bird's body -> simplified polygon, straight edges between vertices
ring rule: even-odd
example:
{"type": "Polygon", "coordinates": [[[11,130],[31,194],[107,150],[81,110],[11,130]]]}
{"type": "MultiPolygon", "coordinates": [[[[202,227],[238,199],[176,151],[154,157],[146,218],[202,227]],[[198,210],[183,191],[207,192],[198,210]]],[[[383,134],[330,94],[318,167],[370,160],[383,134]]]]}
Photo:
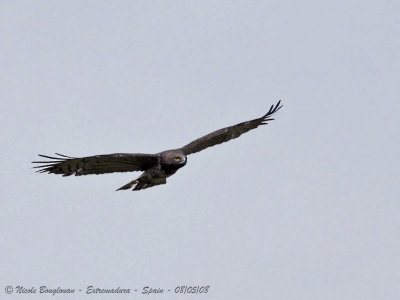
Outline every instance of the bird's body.
{"type": "Polygon", "coordinates": [[[186,165],[187,159],[183,152],[179,150],[168,150],[157,154],[159,157],[159,164],[149,169],[142,173],[140,177],[132,181],[117,190],[123,190],[130,189],[134,184],[135,186],[133,190],[138,190],[148,188],[153,186],[162,184],[166,184],[166,178],[176,173],[178,169],[186,165]]]}
{"type": "Polygon", "coordinates": [[[281,108],[280,101],[274,106],[271,107],[268,113],[260,118],[245,122],[218,130],[193,141],[181,148],[169,150],[154,154],[120,153],[101,155],[79,158],[70,157],[56,153],[57,157],[53,157],[44,155],[38,155],[52,160],[49,161],[35,161],[32,163],[39,163],[40,165],[33,168],[39,168],[38,172],[46,172],[68,176],[73,175],[77,176],[93,174],[99,174],[119,172],[144,171],[139,177],[118,189],[119,190],[125,190],[133,187],[133,190],[139,190],[166,183],[166,178],[176,173],[177,170],[186,165],[187,161],[187,155],[198,152],[207,148],[230,140],[238,137],[242,134],[272,120],[271,116],[281,108]]]}

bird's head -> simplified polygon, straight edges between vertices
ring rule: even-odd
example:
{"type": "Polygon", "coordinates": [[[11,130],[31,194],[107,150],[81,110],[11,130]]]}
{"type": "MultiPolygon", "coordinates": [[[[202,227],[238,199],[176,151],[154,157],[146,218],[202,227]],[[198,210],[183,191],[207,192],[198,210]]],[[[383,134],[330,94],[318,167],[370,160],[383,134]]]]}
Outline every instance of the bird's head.
{"type": "Polygon", "coordinates": [[[170,150],[162,152],[161,153],[161,163],[163,164],[172,165],[178,168],[183,167],[185,164],[186,166],[187,159],[186,155],[182,152],[184,151],[176,150],[170,150]]]}

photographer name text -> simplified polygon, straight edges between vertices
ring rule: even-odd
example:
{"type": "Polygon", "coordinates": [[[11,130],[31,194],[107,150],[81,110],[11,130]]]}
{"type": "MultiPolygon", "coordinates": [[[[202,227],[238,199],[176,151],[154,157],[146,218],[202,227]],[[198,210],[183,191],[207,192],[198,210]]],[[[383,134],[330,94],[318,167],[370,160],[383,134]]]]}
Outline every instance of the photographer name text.
{"type": "Polygon", "coordinates": [[[20,285],[15,286],[7,285],[4,290],[6,294],[45,294],[49,295],[68,294],[76,294],[80,293],[85,294],[133,294],[143,295],[166,294],[170,293],[177,294],[207,294],[210,289],[210,285],[179,285],[175,286],[171,289],[158,287],[144,286],[140,288],[123,287],[117,286],[119,287],[107,288],[90,285],[83,289],[70,288],[58,286],[56,287],[51,287],[44,285],[36,287],[37,286],[32,286],[28,287],[20,285]]]}

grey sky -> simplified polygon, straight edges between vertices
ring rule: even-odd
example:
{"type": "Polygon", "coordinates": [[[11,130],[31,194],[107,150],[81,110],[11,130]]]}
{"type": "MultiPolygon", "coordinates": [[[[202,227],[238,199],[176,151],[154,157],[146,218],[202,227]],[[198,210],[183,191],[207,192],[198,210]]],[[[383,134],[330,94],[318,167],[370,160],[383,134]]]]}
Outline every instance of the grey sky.
{"type": "MultiPolygon", "coordinates": [[[[1,1],[0,6],[1,145],[0,260],[0,296],[7,298],[3,288],[8,285],[41,286],[83,289],[89,285],[105,288],[150,286],[172,289],[179,285],[211,285],[209,293],[192,297],[200,299],[400,299],[400,187],[400,81],[400,5],[398,1],[17,1],[1,1]],[[64,178],[60,176],[33,173],[30,163],[38,153],[82,156],[120,152],[153,153],[181,146],[213,130],[261,116],[280,98],[284,105],[274,121],[237,139],[188,157],[188,164],[162,186],[138,192],[113,191],[139,175],[134,173],[64,178]]],[[[192,298],[186,296],[159,295],[148,299],[192,298]]],[[[116,295],[106,299],[123,299],[131,296],[116,295]]]]}

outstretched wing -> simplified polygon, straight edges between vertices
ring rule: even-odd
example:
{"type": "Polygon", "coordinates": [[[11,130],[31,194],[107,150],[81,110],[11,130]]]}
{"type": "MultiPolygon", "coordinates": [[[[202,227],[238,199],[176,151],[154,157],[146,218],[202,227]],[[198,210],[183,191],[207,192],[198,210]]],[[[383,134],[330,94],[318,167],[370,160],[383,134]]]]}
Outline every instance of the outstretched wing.
{"type": "Polygon", "coordinates": [[[187,155],[201,151],[207,148],[230,140],[238,137],[244,133],[256,128],[260,125],[265,125],[269,121],[275,120],[271,116],[279,110],[282,106],[279,101],[276,105],[272,105],[269,111],[263,116],[257,119],[241,123],[215,131],[200,138],[195,140],[181,148],[184,152],[187,155]]]}
{"type": "Polygon", "coordinates": [[[71,157],[56,153],[57,157],[53,157],[39,154],[39,156],[50,160],[44,161],[35,161],[31,162],[40,165],[33,167],[40,169],[36,172],[44,173],[45,172],[64,175],[62,176],[69,176],[75,174],[76,176],[94,174],[99,174],[119,172],[144,171],[158,164],[160,159],[158,154],[137,154],[119,153],[78,158],[71,157]]]}

